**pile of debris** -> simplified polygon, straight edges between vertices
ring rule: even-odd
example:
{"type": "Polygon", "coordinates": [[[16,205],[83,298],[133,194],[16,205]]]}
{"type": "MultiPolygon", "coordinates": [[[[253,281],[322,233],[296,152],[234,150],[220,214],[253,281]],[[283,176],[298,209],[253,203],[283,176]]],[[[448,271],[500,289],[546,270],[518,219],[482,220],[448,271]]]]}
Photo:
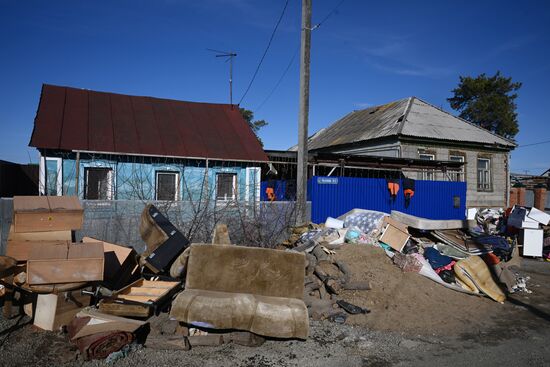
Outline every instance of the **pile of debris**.
{"type": "Polygon", "coordinates": [[[339,294],[342,289],[370,289],[370,284],[364,282],[355,288],[349,284],[350,274],[348,264],[334,258],[335,251],[344,243],[358,243],[381,247],[397,266],[404,272],[416,272],[450,289],[465,293],[487,296],[498,302],[504,302],[506,294],[519,291],[530,292],[526,287],[528,278],[521,276],[519,269],[519,253],[521,248],[523,256],[543,256],[543,230],[538,227],[550,224],[550,215],[533,208],[515,207],[507,211],[491,209],[468,212],[472,220],[430,220],[395,211],[391,214],[355,209],[336,219],[329,217],[324,225],[313,225],[296,240],[294,250],[306,252],[308,263],[304,298],[310,310],[310,316],[316,319],[327,318],[336,321],[346,320],[344,310],[349,313],[364,312],[364,307],[354,306],[350,312],[342,305],[344,301],[339,294]],[[532,230],[539,236],[536,255],[531,250],[535,245],[532,238],[532,230]],[[525,226],[536,224],[536,229],[525,226]]]}
{"type": "Polygon", "coordinates": [[[131,248],[87,237],[75,243],[75,231],[82,227],[84,212],[76,197],[15,197],[13,223],[7,243],[6,256],[0,256],[0,293],[5,318],[25,313],[33,319],[34,326],[47,331],[65,331],[68,341],[76,346],[84,359],[117,359],[137,343],[149,348],[187,350],[196,345],[217,345],[230,342],[252,346],[259,346],[268,338],[307,339],[309,332],[308,312],[303,300],[305,255],[299,253],[231,245],[226,225],[218,225],[214,231],[212,244],[193,244],[153,205],[149,204],[143,209],[139,231],[148,248],[140,256],[131,248]],[[162,329],[158,333],[151,325],[162,329]],[[163,314],[165,321],[158,323],[163,314]]]}

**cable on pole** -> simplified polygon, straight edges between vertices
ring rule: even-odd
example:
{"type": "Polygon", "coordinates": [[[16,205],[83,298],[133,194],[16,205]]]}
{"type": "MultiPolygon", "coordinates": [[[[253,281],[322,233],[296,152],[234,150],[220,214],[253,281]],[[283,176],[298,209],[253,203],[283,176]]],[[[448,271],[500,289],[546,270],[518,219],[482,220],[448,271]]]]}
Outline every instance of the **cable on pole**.
{"type": "Polygon", "coordinates": [[[246,96],[252,85],[256,77],[263,62],[272,42],[275,34],[279,26],[287,8],[289,1],[290,0],[286,0],[285,4],[276,24],[274,29],[269,40],[266,48],[263,54],[249,83],[242,97],[239,102],[239,106],[246,96]]]}

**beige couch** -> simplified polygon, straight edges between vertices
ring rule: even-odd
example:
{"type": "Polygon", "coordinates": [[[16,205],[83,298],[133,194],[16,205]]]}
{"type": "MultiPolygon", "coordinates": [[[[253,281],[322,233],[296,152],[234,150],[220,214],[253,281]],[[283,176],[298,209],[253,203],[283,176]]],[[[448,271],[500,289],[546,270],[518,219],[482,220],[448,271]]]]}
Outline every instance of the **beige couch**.
{"type": "Polygon", "coordinates": [[[230,245],[201,245],[195,244],[190,246],[188,261],[186,265],[186,279],[185,290],[178,295],[172,305],[171,317],[188,324],[217,329],[232,329],[249,331],[266,337],[307,339],[309,326],[307,309],[303,301],[305,256],[301,253],[230,245]]]}

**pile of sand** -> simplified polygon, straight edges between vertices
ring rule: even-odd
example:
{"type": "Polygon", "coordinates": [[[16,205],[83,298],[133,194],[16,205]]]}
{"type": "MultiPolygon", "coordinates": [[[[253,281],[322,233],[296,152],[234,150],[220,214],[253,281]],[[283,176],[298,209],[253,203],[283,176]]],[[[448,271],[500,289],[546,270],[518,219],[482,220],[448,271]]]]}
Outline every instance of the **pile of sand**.
{"type": "Polygon", "coordinates": [[[488,298],[465,294],[448,289],[417,273],[405,273],[392,263],[381,248],[364,245],[345,244],[335,252],[335,259],[346,262],[351,272],[351,280],[370,280],[372,289],[368,291],[342,291],[338,298],[368,309],[372,311],[365,315],[350,315],[346,323],[353,325],[359,325],[378,330],[403,331],[408,333],[429,334],[455,334],[459,332],[471,331],[472,325],[479,327],[490,322],[490,318],[502,309],[502,305],[488,298]]]}

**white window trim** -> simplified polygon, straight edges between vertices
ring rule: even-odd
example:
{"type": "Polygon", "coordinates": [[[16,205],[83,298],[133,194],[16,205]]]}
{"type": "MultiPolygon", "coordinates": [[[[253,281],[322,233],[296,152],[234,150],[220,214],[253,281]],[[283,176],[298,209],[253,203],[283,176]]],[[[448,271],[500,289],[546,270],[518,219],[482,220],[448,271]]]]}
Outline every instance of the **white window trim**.
{"type": "Polygon", "coordinates": [[[215,191],[216,189],[215,196],[217,201],[231,201],[236,200],[237,192],[237,173],[233,172],[218,172],[217,171],[216,176],[215,191]],[[233,176],[232,195],[231,197],[226,197],[222,198],[218,196],[218,178],[220,174],[228,174],[233,176]]]}
{"type": "Polygon", "coordinates": [[[492,186],[492,163],[490,158],[488,158],[478,157],[476,162],[477,190],[477,191],[484,192],[489,192],[493,191],[492,186]],[[482,186],[488,185],[487,189],[484,187],[480,187],[481,182],[480,181],[479,176],[480,170],[478,166],[480,160],[485,161],[487,161],[488,165],[488,169],[482,171],[486,171],[488,173],[487,178],[487,182],[482,186]]]}
{"type": "MultiPolygon", "coordinates": [[[[454,174],[458,174],[461,175],[457,178],[461,179],[455,182],[464,182],[465,180],[465,171],[464,166],[463,164],[459,170],[451,170],[451,173],[454,174]]],[[[460,158],[460,162],[464,163],[465,161],[465,157],[464,155],[454,154],[450,154],[449,156],[449,160],[452,161],[451,157],[460,158]]]]}
{"type": "Polygon", "coordinates": [[[158,180],[159,174],[171,174],[175,175],[175,183],[174,181],[175,189],[175,196],[173,200],[176,201],[179,199],[180,195],[180,187],[179,182],[180,184],[179,176],[180,178],[179,172],[175,171],[165,170],[156,170],[155,173],[155,200],[158,201],[171,201],[169,200],[159,200],[158,197],[158,192],[159,184],[158,180]]]}
{"type": "Polygon", "coordinates": [[[58,158],[42,156],[39,162],[39,195],[47,195],[47,180],[46,176],[47,172],[47,160],[56,161],[57,170],[56,183],[56,195],[61,196],[63,193],[63,181],[62,158],[58,158]]]}
{"type": "MultiPolygon", "coordinates": [[[[421,173],[422,175],[422,180],[424,180],[435,181],[436,177],[435,172],[435,170],[429,169],[423,169],[421,173]],[[432,175],[432,179],[428,179],[428,178],[429,173],[430,174],[432,175]]],[[[423,153],[419,152],[419,159],[430,160],[432,161],[435,160],[435,154],[425,153],[423,153]],[[421,158],[423,157],[421,156],[430,157],[430,159],[421,158]]]]}
{"type": "MultiPolygon", "coordinates": [[[[89,186],[87,185],[88,177],[88,169],[108,169],[107,181],[108,179],[107,186],[107,200],[113,200],[114,192],[113,188],[114,182],[114,177],[116,177],[114,174],[115,171],[113,167],[101,165],[85,165],[84,168],[82,195],[84,200],[96,200],[94,199],[87,199],[86,196],[89,192],[85,189],[89,186]]],[[[100,200],[102,199],[97,199],[100,200]]]]}

